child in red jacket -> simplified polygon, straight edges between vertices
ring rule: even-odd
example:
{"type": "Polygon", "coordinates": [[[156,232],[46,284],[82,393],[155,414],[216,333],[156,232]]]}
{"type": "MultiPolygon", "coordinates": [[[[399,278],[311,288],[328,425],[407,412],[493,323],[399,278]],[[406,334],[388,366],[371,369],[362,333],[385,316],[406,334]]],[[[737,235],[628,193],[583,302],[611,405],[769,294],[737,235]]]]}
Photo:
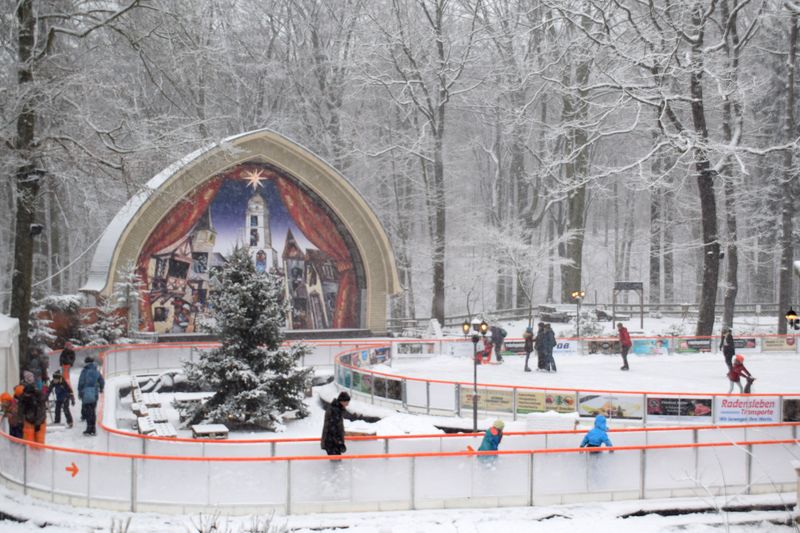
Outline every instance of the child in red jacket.
{"type": "Polygon", "coordinates": [[[750,393],[750,386],[755,379],[746,368],[743,364],[744,356],[740,354],[736,354],[735,360],[731,369],[726,376],[729,378],[729,388],[728,393],[731,393],[735,384],[739,389],[739,393],[750,393]],[[743,392],[743,389],[740,380],[741,376],[745,376],[747,380],[747,385],[743,392]]]}

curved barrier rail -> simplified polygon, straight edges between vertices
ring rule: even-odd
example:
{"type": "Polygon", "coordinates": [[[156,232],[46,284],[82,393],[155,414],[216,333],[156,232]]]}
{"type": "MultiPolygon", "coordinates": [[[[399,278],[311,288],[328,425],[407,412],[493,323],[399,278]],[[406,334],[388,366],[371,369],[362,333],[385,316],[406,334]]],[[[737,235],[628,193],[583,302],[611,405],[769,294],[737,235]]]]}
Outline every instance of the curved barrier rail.
{"type": "MultiPolygon", "coordinates": [[[[760,394],[747,395],[698,392],[668,392],[546,387],[478,383],[478,411],[483,416],[509,416],[515,420],[521,415],[552,410],[561,413],[577,413],[581,416],[592,417],[598,414],[640,422],[645,425],[670,423],[719,424],[792,422],[800,420],[800,393],[760,394]]],[[[391,364],[391,358],[396,356],[398,343],[387,343],[378,346],[344,351],[335,358],[335,377],[338,385],[363,401],[393,408],[444,416],[461,416],[473,410],[473,382],[442,380],[405,376],[372,370],[374,364],[391,364]]],[[[437,340],[403,344],[419,346],[414,353],[454,353],[465,348],[457,342],[437,340]]]]}

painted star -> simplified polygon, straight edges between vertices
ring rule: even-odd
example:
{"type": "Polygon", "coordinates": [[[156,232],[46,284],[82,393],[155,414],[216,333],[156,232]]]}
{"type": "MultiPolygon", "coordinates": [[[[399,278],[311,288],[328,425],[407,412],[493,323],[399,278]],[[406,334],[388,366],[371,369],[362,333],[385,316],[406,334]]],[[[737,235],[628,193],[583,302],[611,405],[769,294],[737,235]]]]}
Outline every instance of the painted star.
{"type": "Polygon", "coordinates": [[[242,175],[242,178],[247,182],[248,186],[252,186],[254,190],[261,186],[261,181],[262,181],[268,178],[260,173],[262,171],[256,170],[242,175]]]}

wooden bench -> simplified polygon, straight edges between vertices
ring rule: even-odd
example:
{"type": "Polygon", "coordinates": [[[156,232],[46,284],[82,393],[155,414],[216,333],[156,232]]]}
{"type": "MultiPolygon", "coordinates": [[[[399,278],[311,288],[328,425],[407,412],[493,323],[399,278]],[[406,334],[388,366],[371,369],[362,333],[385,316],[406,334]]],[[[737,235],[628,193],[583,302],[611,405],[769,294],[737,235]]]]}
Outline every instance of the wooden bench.
{"type": "Polygon", "coordinates": [[[153,408],[149,410],[149,418],[155,423],[163,423],[168,421],[167,417],[161,409],[157,408],[153,408]]]}
{"type": "Polygon", "coordinates": [[[157,429],[156,424],[151,420],[149,416],[143,416],[137,418],[137,427],[140,434],[147,435],[151,435],[156,433],[157,429]]]}
{"type": "Polygon", "coordinates": [[[227,439],[229,434],[228,428],[223,424],[199,424],[191,426],[193,438],[226,439],[227,439]]]}
{"type": "Polygon", "coordinates": [[[143,403],[137,402],[131,403],[131,411],[138,417],[146,417],[148,414],[148,410],[147,406],[143,403]]]}
{"type": "Polygon", "coordinates": [[[158,396],[158,394],[154,393],[146,393],[142,395],[142,400],[147,407],[161,407],[161,402],[158,396]]]}
{"type": "Polygon", "coordinates": [[[177,432],[175,428],[169,423],[154,423],[155,427],[155,435],[160,437],[175,438],[177,437],[177,432]]]}

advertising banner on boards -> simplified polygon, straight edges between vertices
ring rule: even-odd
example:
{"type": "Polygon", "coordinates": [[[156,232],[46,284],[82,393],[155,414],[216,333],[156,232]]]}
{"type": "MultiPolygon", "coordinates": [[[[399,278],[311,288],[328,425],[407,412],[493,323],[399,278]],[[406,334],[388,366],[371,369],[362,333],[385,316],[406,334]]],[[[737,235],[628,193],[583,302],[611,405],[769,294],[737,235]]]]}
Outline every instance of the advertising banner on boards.
{"type": "Polygon", "coordinates": [[[788,336],[771,336],[767,337],[762,337],[761,342],[761,347],[763,352],[796,352],[796,347],[797,341],[796,337],[788,336]]]}
{"type": "MultiPolygon", "coordinates": [[[[512,389],[494,389],[478,388],[478,410],[494,411],[499,412],[512,412],[513,408],[513,393],[512,389]]],[[[460,390],[460,403],[462,411],[472,409],[473,403],[473,388],[462,386],[460,390]]]]}
{"type": "Polygon", "coordinates": [[[647,416],[648,420],[665,421],[684,421],[700,423],[711,423],[712,419],[712,405],[713,401],[711,397],[701,398],[679,397],[647,397],[647,416]]]}
{"type": "Polygon", "coordinates": [[[609,418],[643,419],[643,395],[592,394],[584,393],[579,393],[578,398],[578,412],[580,416],[593,417],[599,414],[605,415],[609,418]]]}
{"type": "Polygon", "coordinates": [[[574,413],[576,410],[576,393],[523,391],[518,389],[517,396],[517,412],[521,414],[525,414],[533,412],[539,412],[554,411],[560,413],[574,413]]]}
{"type": "Polygon", "coordinates": [[[669,339],[663,338],[656,338],[654,339],[632,339],[632,353],[639,355],[669,355],[669,339]]]}
{"type": "Polygon", "coordinates": [[[620,342],[616,339],[603,339],[601,340],[592,340],[588,341],[588,354],[620,354],[621,352],[620,342]]]}
{"type": "Polygon", "coordinates": [[[712,339],[708,338],[680,337],[676,339],[675,353],[693,353],[710,352],[712,348],[712,339]]]}
{"type": "Polygon", "coordinates": [[[715,400],[716,422],[721,423],[775,423],[779,421],[780,410],[779,397],[773,396],[759,396],[745,395],[743,396],[717,396],[715,400]]]}

